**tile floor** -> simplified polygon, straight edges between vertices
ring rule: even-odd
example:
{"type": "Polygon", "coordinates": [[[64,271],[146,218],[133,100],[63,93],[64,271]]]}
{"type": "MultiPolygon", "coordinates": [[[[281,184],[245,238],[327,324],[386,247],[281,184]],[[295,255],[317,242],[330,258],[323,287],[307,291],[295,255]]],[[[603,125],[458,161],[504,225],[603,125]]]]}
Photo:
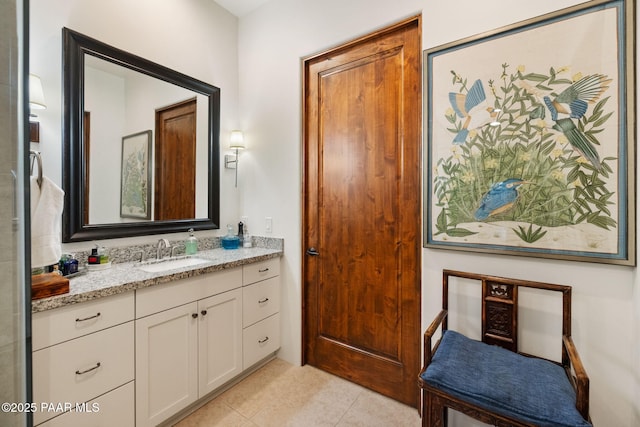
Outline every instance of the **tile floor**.
{"type": "Polygon", "coordinates": [[[279,359],[275,359],[189,416],[178,423],[174,427],[207,427],[212,426],[237,427],[318,427],[323,426],[344,427],[348,426],[387,427],[420,427],[420,418],[417,410],[310,366],[297,367],[279,359]]]}

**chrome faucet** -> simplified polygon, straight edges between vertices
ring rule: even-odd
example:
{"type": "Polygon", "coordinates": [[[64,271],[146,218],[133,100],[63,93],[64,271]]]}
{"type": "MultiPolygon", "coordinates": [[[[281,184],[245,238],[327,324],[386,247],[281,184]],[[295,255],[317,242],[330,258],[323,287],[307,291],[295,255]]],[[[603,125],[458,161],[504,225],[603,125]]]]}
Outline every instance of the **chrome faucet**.
{"type": "Polygon", "coordinates": [[[185,246],[183,245],[175,245],[171,247],[171,257],[174,257],[175,255],[176,250],[180,249],[182,248],[183,250],[185,246]]]}
{"type": "Polygon", "coordinates": [[[163,255],[162,251],[164,247],[165,248],[169,248],[171,247],[169,241],[165,238],[161,238],[158,240],[157,249],[157,253],[156,257],[158,260],[162,259],[163,255]]]}

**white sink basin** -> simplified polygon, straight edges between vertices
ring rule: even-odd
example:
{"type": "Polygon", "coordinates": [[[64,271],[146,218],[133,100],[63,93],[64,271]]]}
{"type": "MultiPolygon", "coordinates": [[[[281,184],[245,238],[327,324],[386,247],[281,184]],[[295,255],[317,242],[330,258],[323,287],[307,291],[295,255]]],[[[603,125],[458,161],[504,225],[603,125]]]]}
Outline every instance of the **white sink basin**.
{"type": "Polygon", "coordinates": [[[169,258],[162,260],[148,262],[136,265],[137,268],[147,272],[161,272],[195,266],[210,262],[210,260],[194,257],[183,257],[179,258],[169,258]]]}

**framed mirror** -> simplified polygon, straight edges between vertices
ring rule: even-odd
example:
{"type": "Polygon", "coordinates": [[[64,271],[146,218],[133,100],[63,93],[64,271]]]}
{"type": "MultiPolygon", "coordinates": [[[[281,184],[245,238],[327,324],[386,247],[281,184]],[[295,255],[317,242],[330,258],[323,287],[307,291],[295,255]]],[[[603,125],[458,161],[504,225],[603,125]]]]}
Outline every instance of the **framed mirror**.
{"type": "Polygon", "coordinates": [[[216,87],[63,27],[63,116],[62,183],[65,193],[62,242],[70,242],[185,231],[190,228],[198,230],[219,228],[219,159],[220,89],[216,87]]]}

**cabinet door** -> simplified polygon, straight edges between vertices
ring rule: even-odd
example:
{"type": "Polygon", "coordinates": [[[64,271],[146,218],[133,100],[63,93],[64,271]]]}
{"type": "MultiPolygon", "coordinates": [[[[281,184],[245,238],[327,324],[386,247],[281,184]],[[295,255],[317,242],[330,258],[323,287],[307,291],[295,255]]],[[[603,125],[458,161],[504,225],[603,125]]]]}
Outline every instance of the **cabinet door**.
{"type": "Polygon", "coordinates": [[[197,328],[197,303],[194,302],[136,320],[136,427],[155,426],[196,400],[198,388],[197,379],[197,328]]]}
{"type": "Polygon", "coordinates": [[[201,397],[217,388],[242,372],[242,292],[240,288],[198,301],[199,325],[199,396],[201,397]]]}

